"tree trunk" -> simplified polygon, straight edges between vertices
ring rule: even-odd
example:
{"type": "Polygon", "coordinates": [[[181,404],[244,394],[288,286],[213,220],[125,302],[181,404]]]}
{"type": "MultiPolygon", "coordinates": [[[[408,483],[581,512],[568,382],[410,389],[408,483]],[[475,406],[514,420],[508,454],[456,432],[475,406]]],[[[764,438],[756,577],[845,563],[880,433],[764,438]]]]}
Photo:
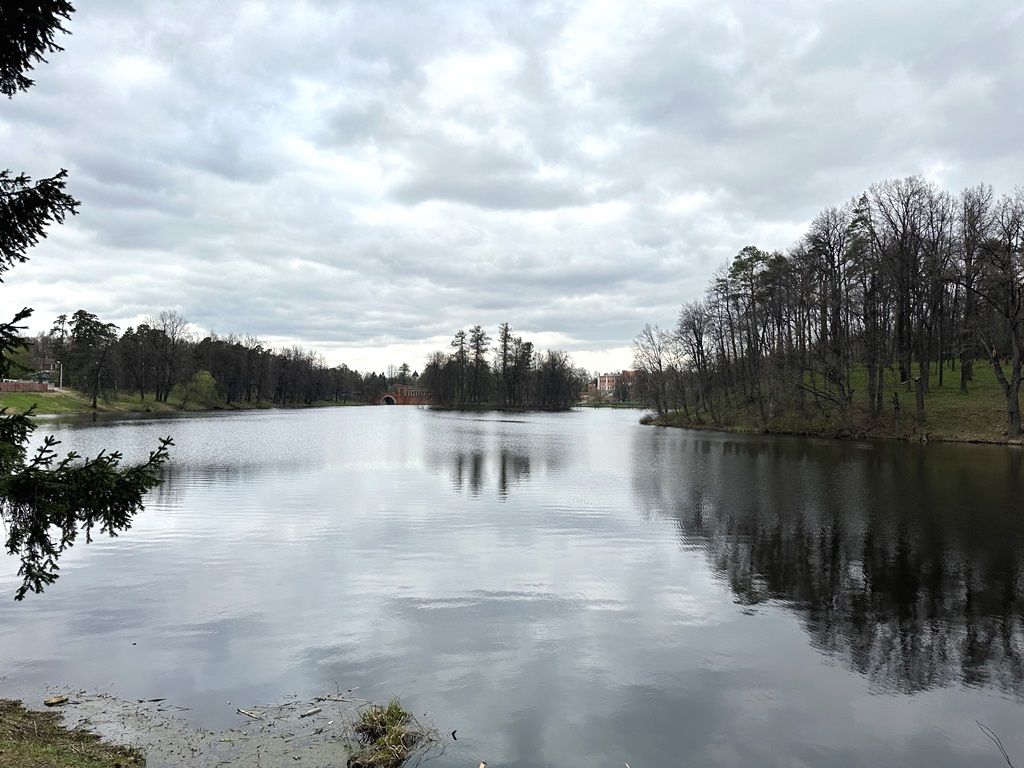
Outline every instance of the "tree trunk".
{"type": "Polygon", "coordinates": [[[972,380],[973,376],[973,360],[970,358],[972,353],[968,350],[964,349],[961,354],[960,383],[960,391],[967,394],[968,388],[968,382],[972,380]]]}
{"type": "Polygon", "coordinates": [[[1019,396],[1019,391],[1021,383],[1021,354],[1019,349],[1015,350],[1011,371],[1011,378],[1007,379],[1000,362],[997,350],[986,345],[991,365],[1005,397],[1008,417],[1007,435],[1011,437],[1017,437],[1022,435],[1022,429],[1019,396]]]}
{"type": "Polygon", "coordinates": [[[869,407],[869,412],[873,415],[877,415],[879,411],[876,401],[877,381],[877,367],[873,361],[868,363],[867,368],[867,392],[869,407]]]}
{"type": "Polygon", "coordinates": [[[1019,380],[1017,386],[1012,388],[1008,388],[1006,392],[1006,397],[1008,417],[1008,435],[1012,437],[1017,437],[1022,435],[1022,428],[1019,398],[1019,380]]]}

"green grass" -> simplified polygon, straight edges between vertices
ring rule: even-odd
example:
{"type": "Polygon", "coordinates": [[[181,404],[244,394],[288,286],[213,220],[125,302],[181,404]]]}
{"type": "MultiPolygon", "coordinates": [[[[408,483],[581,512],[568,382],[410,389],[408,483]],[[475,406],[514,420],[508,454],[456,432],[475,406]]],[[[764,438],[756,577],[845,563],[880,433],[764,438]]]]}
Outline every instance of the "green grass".
{"type": "MultiPolygon", "coordinates": [[[[68,387],[61,392],[32,393],[20,392],[0,392],[0,407],[6,407],[12,412],[24,412],[34,404],[36,415],[52,415],[86,413],[93,412],[90,399],[68,387]]],[[[144,401],[140,401],[138,394],[122,394],[106,400],[100,397],[96,413],[132,413],[171,412],[180,410],[174,402],[159,403],[149,394],[144,401]]],[[[218,403],[214,408],[189,404],[186,411],[270,409],[278,406],[263,401],[259,404],[230,404],[218,403]]],[[[304,404],[290,405],[286,407],[331,407],[364,405],[357,402],[342,403],[330,401],[319,401],[308,405],[304,404]]]]}
{"type": "MultiPolygon", "coordinates": [[[[867,400],[867,372],[862,365],[851,372],[851,385],[854,392],[848,436],[860,438],[913,439],[978,442],[1024,442],[1019,439],[1009,440],[1006,435],[1007,417],[1004,397],[990,365],[979,360],[974,367],[974,377],[965,394],[960,392],[960,369],[953,370],[947,365],[943,373],[943,385],[939,386],[937,370],[932,369],[929,392],[925,393],[925,419],[919,422],[916,416],[916,399],[912,384],[898,384],[892,372],[886,371],[882,414],[872,417],[867,400]],[[899,397],[900,415],[897,423],[893,400],[894,391],[899,397]]],[[[756,404],[734,405],[733,409],[723,409],[721,424],[687,422],[680,412],[669,416],[668,423],[672,426],[699,427],[718,427],[732,431],[807,434],[838,436],[843,430],[837,406],[825,403],[818,409],[811,394],[807,394],[804,414],[789,402],[765,422],[756,404]]],[[[918,375],[916,363],[912,373],[918,375]]]]}
{"type": "MultiPolygon", "coordinates": [[[[35,404],[35,414],[42,415],[84,413],[92,412],[91,400],[76,391],[66,388],[60,392],[31,393],[19,392],[0,392],[0,407],[7,407],[10,411],[23,412],[35,404]]],[[[172,405],[155,402],[151,397],[141,402],[137,395],[121,395],[108,400],[100,399],[96,412],[133,412],[172,411],[177,409],[172,405]]]]}
{"type": "Polygon", "coordinates": [[[74,394],[52,393],[1,392],[0,397],[0,407],[5,407],[14,412],[23,412],[32,406],[36,405],[36,413],[43,414],[76,413],[82,409],[84,400],[74,394]]]}
{"type": "Polygon", "coordinates": [[[141,753],[129,748],[105,744],[95,735],[80,729],[71,730],[60,725],[59,716],[51,712],[37,712],[26,710],[19,702],[0,700],[0,768],[132,768],[144,766],[145,760],[141,753]]]}

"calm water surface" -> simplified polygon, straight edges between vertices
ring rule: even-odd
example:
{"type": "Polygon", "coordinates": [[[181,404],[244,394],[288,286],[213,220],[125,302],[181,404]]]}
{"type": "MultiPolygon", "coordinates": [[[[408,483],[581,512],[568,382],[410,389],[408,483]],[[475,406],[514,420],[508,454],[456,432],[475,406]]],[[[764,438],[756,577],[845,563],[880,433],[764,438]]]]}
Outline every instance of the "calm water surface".
{"type": "Polygon", "coordinates": [[[195,723],[216,728],[239,723],[235,707],[357,686],[373,699],[396,695],[460,738],[436,765],[565,766],[999,766],[1002,760],[974,723],[978,719],[996,730],[1020,765],[1024,757],[1024,452],[1003,447],[847,443],[661,430],[637,425],[637,412],[610,411],[522,416],[440,414],[411,408],[356,408],[222,415],[45,428],[82,453],[113,445],[138,458],[169,432],[177,442],[172,465],[131,532],[75,549],[64,561],[61,580],[43,596],[13,603],[15,561],[0,559],[0,694],[58,682],[135,698],[165,697],[188,707],[195,723]]]}

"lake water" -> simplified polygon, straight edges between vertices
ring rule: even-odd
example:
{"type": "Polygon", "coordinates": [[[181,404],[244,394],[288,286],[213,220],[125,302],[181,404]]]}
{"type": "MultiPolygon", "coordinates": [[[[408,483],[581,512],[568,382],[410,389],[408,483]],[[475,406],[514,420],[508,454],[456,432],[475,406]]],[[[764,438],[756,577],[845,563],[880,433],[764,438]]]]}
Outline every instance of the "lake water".
{"type": "Polygon", "coordinates": [[[427,712],[441,731],[459,733],[437,766],[623,766],[1000,766],[1002,759],[975,722],[995,729],[1020,766],[1024,755],[1024,451],[1003,447],[890,444],[726,435],[642,427],[634,410],[518,415],[438,413],[408,407],[278,411],[42,427],[82,453],[115,446],[139,458],[165,433],[175,437],[172,465],[131,532],[78,546],[63,560],[62,578],[44,594],[14,604],[16,562],[0,558],[0,695],[56,682],[136,698],[164,697],[186,707],[194,723],[217,728],[239,723],[236,707],[354,687],[371,699],[397,695],[417,713],[427,712]]]}

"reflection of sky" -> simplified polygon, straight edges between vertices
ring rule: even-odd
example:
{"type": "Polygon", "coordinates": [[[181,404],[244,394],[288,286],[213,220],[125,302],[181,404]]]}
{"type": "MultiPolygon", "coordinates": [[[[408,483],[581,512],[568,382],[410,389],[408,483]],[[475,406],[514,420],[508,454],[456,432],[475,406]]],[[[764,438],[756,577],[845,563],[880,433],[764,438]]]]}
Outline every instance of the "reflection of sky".
{"type": "MultiPolygon", "coordinates": [[[[139,698],[170,697],[204,725],[234,723],[234,706],[355,686],[372,698],[398,695],[460,737],[440,763],[459,766],[484,757],[491,765],[878,765],[959,765],[990,758],[991,748],[976,732],[975,718],[1000,731],[1011,752],[1024,753],[1017,727],[1022,707],[989,689],[940,688],[890,695],[810,643],[800,612],[775,601],[743,606],[724,575],[745,556],[743,541],[713,527],[730,512],[820,510],[857,495],[867,474],[854,457],[830,463],[809,453],[783,456],[789,468],[760,443],[639,427],[632,412],[482,417],[397,408],[326,410],[135,422],[98,429],[57,429],[68,446],[88,453],[109,444],[139,456],[163,433],[175,435],[174,467],[131,532],[74,549],[65,560],[62,579],[45,595],[19,604],[0,602],[0,657],[8,686],[61,682],[139,698]],[[705,509],[706,534],[680,526],[680,505],[705,509]],[[502,464],[511,458],[524,470],[502,489],[502,464]]],[[[9,561],[0,588],[12,593],[14,563],[9,561]]]]}

